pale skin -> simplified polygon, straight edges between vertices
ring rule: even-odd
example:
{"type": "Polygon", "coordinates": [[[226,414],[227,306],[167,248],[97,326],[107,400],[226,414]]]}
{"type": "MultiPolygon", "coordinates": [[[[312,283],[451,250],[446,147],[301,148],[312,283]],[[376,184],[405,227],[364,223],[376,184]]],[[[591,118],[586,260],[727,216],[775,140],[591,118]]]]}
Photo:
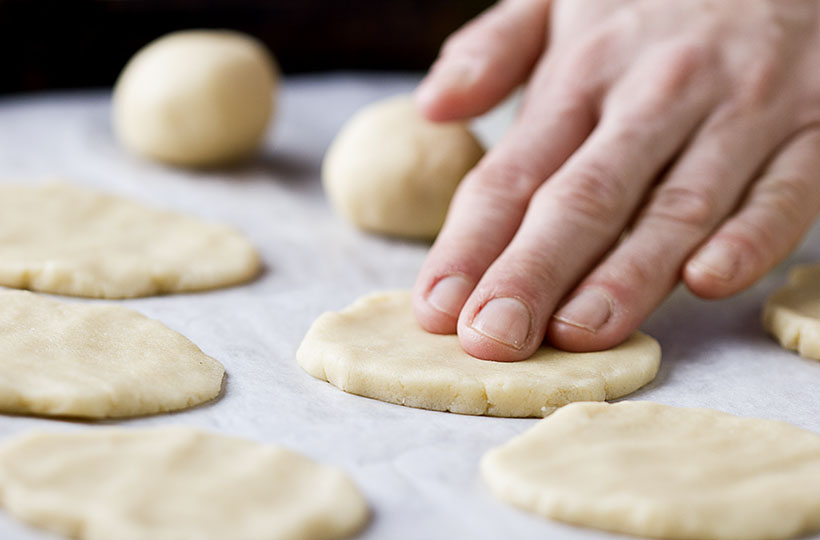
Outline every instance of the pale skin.
{"type": "Polygon", "coordinates": [[[716,300],[751,286],[791,252],[820,212],[820,0],[504,0],[449,38],[435,64],[416,92],[417,107],[431,121],[465,120],[489,110],[519,85],[526,84],[524,101],[513,127],[461,183],[441,232],[428,255],[414,288],[414,307],[419,324],[432,333],[457,334],[466,352],[487,360],[515,361],[527,358],[545,341],[571,352],[610,348],[630,336],[681,280],[695,295],[716,300]]]}

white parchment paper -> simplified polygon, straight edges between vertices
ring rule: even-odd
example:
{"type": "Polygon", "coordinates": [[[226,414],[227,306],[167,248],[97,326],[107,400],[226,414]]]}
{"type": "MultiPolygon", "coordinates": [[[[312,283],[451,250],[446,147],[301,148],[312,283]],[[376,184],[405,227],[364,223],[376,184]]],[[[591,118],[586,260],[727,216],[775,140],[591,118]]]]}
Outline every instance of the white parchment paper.
{"type": "MultiPolygon", "coordinates": [[[[267,267],[263,276],[248,285],[213,292],[130,300],[123,303],[183,333],[227,367],[228,377],[224,395],[217,401],[186,412],[116,422],[126,427],[184,424],[285,446],[346,470],[356,481],[372,505],[373,519],[360,538],[378,540],[536,538],[569,539],[613,538],[617,536],[541,520],[505,506],[492,497],[477,475],[477,463],[484,452],[530,427],[537,420],[473,417],[405,408],[346,394],[305,374],[295,363],[294,353],[311,322],[323,311],[344,307],[359,296],[376,290],[411,287],[428,246],[364,235],[334,216],[320,188],[320,159],[339,127],[358,108],[379,98],[412,89],[418,79],[409,75],[338,74],[292,78],[285,82],[276,119],[260,156],[238,169],[194,173],[145,162],[118,147],[109,128],[109,92],[95,91],[0,98],[0,181],[32,181],[55,177],[117,193],[154,205],[232,224],[245,232],[260,249],[267,267]]],[[[712,407],[735,414],[784,420],[820,433],[820,364],[783,350],[762,331],[758,316],[765,295],[784,281],[788,265],[820,259],[820,229],[816,228],[800,250],[752,290],[727,301],[701,301],[679,289],[643,327],[664,347],[661,371],[655,381],[629,398],[693,407],[712,407]]],[[[96,429],[103,424],[0,416],[0,440],[33,428],[52,430],[96,429]]],[[[17,523],[0,510],[0,540],[33,540],[53,537],[17,523]]],[[[484,140],[497,141],[513,115],[512,104],[476,124],[484,140]]]]}

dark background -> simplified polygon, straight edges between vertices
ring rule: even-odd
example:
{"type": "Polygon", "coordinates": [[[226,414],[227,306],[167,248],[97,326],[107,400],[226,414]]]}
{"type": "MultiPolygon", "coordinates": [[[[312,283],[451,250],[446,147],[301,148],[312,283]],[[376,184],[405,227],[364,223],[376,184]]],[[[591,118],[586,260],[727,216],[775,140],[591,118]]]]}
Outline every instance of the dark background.
{"type": "Polygon", "coordinates": [[[445,37],[491,4],[492,0],[235,0],[44,0],[0,0],[0,93],[35,91],[43,89],[110,86],[128,59],[146,43],[170,31],[189,28],[232,28],[255,36],[268,45],[285,73],[294,73],[327,70],[424,70],[430,65],[445,37]]]}

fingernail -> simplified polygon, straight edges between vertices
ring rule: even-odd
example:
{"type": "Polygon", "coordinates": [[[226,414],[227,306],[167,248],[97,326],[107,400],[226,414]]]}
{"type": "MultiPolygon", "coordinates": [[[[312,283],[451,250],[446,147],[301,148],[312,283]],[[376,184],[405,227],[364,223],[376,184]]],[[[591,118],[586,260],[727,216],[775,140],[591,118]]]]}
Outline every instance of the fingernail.
{"type": "Polygon", "coordinates": [[[458,275],[451,275],[439,280],[427,296],[427,302],[435,309],[452,317],[457,319],[464,304],[472,291],[473,287],[467,279],[458,275]]]}
{"type": "Polygon", "coordinates": [[[704,248],[700,250],[692,260],[690,264],[696,267],[706,273],[727,281],[732,279],[736,274],[738,263],[738,259],[734,249],[729,245],[723,242],[710,242],[704,248]]]}
{"type": "Polygon", "coordinates": [[[594,288],[585,288],[574,297],[552,317],[559,321],[594,333],[604,325],[611,316],[613,311],[613,301],[606,293],[594,288]]]}
{"type": "Polygon", "coordinates": [[[516,349],[523,348],[529,333],[531,322],[530,310],[520,301],[514,298],[495,298],[486,304],[475,317],[471,327],[478,332],[492,339],[516,349]]]}

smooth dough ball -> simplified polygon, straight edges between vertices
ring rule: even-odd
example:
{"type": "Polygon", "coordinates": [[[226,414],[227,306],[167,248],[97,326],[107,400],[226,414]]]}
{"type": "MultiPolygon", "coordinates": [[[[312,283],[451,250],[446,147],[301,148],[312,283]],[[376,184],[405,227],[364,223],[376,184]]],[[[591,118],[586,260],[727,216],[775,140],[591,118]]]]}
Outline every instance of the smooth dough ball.
{"type": "Polygon", "coordinates": [[[322,172],[325,189],[336,210],[354,224],[364,230],[396,236],[424,239],[433,238],[441,228],[451,199],[459,182],[483,155],[484,149],[464,124],[456,123],[441,124],[427,121],[416,110],[410,96],[402,95],[373,104],[361,110],[342,128],[326,154],[322,172]]]}
{"type": "Polygon", "coordinates": [[[252,152],[258,145],[264,134],[274,108],[274,94],[277,83],[277,72],[273,58],[261,43],[249,36],[237,32],[221,30],[197,30],[176,32],[160,38],[144,47],[129,61],[116,83],[113,99],[113,118],[115,132],[122,143],[132,151],[151,159],[182,166],[216,166],[236,161],[252,152]]]}

